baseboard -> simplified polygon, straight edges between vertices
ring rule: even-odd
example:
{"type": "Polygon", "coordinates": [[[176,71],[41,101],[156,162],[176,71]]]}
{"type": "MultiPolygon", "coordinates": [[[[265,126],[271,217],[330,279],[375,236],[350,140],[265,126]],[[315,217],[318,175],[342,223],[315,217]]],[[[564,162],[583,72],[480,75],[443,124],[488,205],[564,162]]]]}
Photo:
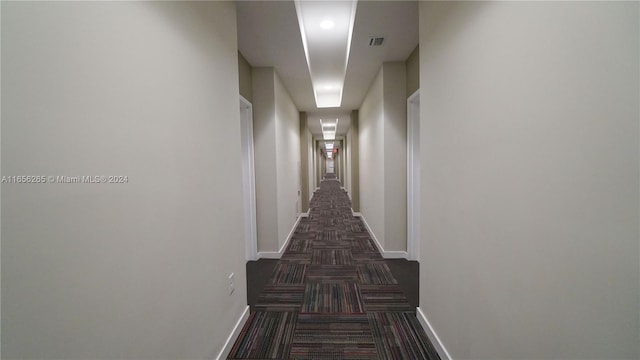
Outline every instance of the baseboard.
{"type": "Polygon", "coordinates": [[[298,217],[292,228],[289,233],[284,243],[281,247],[278,252],[257,252],[258,259],[262,258],[267,259],[280,259],[285,250],[289,243],[299,223],[302,218],[309,217],[309,210],[305,213],[301,213],[298,217]]]}
{"type": "Polygon", "coordinates": [[[428,337],[439,355],[441,360],[453,360],[434,330],[423,311],[422,311],[420,307],[416,307],[416,316],[419,322],[425,331],[428,337]]]}
{"type": "Polygon", "coordinates": [[[282,254],[279,252],[258,252],[258,259],[280,259],[282,254]]]}
{"type": "Polygon", "coordinates": [[[223,347],[216,358],[216,360],[223,360],[227,358],[233,346],[245,324],[250,314],[250,307],[246,306],[245,310],[237,322],[231,333],[227,339],[223,347]]]}
{"type": "Polygon", "coordinates": [[[405,251],[384,251],[382,256],[386,259],[408,259],[408,253],[405,251]]]}
{"type": "Polygon", "coordinates": [[[408,253],[405,251],[386,251],[381,244],[375,235],[375,234],[367,222],[363,214],[359,212],[355,212],[354,213],[352,209],[353,216],[360,217],[372,238],[377,247],[379,251],[385,259],[408,259],[408,253]]]}

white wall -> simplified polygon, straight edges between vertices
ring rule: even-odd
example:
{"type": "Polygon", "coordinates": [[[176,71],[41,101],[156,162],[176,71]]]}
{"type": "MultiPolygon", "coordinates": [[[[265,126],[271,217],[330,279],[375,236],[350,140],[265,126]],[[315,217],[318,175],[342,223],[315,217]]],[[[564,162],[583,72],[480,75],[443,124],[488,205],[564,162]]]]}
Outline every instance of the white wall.
{"type": "Polygon", "coordinates": [[[385,184],[384,196],[385,216],[385,250],[398,251],[407,251],[406,241],[407,219],[407,182],[406,178],[407,170],[406,163],[407,159],[406,124],[406,67],[404,62],[388,62],[383,64],[384,130],[384,162],[385,184]]]}
{"type": "Polygon", "coordinates": [[[2,175],[127,175],[127,184],[2,184],[2,358],[75,359],[202,359],[215,357],[246,305],[243,218],[235,4],[229,3],[179,3],[145,2],[120,3],[2,2],[2,175]],[[237,287],[232,297],[227,294],[227,275],[234,271],[237,287]]]}
{"type": "Polygon", "coordinates": [[[253,83],[254,135],[256,154],[256,188],[258,243],[258,252],[267,253],[278,252],[285,242],[297,219],[298,213],[297,204],[300,187],[300,133],[299,112],[274,69],[253,67],[253,83]]]}
{"type": "Polygon", "coordinates": [[[314,142],[312,133],[308,129],[306,133],[307,139],[307,144],[308,148],[307,152],[308,158],[308,167],[307,172],[308,170],[309,201],[313,197],[313,193],[315,192],[314,178],[315,174],[314,171],[315,167],[314,162],[315,157],[314,153],[314,142]]]}
{"type": "Polygon", "coordinates": [[[319,187],[322,175],[322,165],[324,161],[319,149],[318,148],[317,144],[314,144],[314,148],[315,168],[316,170],[315,175],[315,179],[316,187],[319,187]]]}
{"type": "Polygon", "coordinates": [[[351,204],[353,211],[360,212],[360,203],[359,188],[360,184],[359,175],[359,164],[360,160],[359,151],[359,140],[358,136],[359,132],[359,114],[358,110],[353,110],[350,115],[350,124],[348,132],[348,152],[347,169],[349,176],[349,195],[351,199],[351,204]]]}
{"type": "Polygon", "coordinates": [[[317,186],[318,166],[318,161],[316,147],[316,143],[312,135],[312,145],[311,145],[313,150],[312,155],[311,155],[313,159],[313,187],[311,187],[312,191],[310,191],[310,193],[314,192],[316,190],[317,186]]]}
{"type": "Polygon", "coordinates": [[[278,212],[273,210],[277,203],[276,150],[275,92],[274,94],[275,79],[273,68],[253,67],[252,78],[254,126],[255,171],[256,187],[257,248],[259,252],[278,250],[278,212]]]}
{"type": "Polygon", "coordinates": [[[366,95],[359,111],[359,128],[360,210],[371,229],[385,251],[406,251],[406,93],[406,70],[403,62],[385,62],[366,95]],[[379,194],[384,194],[382,199],[379,194]]]}
{"type": "Polygon", "coordinates": [[[299,112],[276,72],[274,72],[274,81],[276,132],[276,138],[277,188],[278,200],[277,204],[278,214],[278,240],[279,248],[283,245],[298,217],[298,210],[299,194],[301,190],[300,147],[300,131],[299,112]]]}
{"type": "Polygon", "coordinates": [[[352,130],[353,129],[349,128],[345,136],[345,158],[346,162],[345,173],[345,190],[347,191],[347,195],[351,198],[352,190],[351,180],[352,172],[351,156],[352,152],[352,143],[351,145],[352,137],[352,130]]]}
{"type": "Polygon", "coordinates": [[[384,130],[383,85],[383,74],[380,70],[371,86],[359,110],[359,153],[360,189],[360,212],[364,215],[367,222],[384,248],[385,245],[385,197],[379,196],[385,192],[384,161],[384,130]]]}
{"type": "Polygon", "coordinates": [[[615,359],[639,357],[639,169],[639,3],[606,2],[534,3],[483,2],[479,3],[420,3],[422,233],[420,279],[422,309],[454,359],[506,358],[513,359],[615,359]]]}

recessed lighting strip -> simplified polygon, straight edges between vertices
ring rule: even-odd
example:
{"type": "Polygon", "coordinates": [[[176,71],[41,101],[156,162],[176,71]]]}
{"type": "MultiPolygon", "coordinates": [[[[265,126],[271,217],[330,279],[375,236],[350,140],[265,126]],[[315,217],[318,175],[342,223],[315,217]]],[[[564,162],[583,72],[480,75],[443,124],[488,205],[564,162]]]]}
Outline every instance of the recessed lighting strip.
{"type": "Polygon", "coordinates": [[[335,119],[335,123],[328,122],[324,123],[322,119],[320,119],[321,129],[323,135],[323,139],[326,140],[335,140],[335,136],[337,131],[337,126],[339,119],[335,119]]]}
{"type": "Polygon", "coordinates": [[[357,4],[357,0],[341,1],[326,1],[294,0],[300,31],[317,107],[322,108],[341,107],[344,84],[349,57],[357,4]]]}

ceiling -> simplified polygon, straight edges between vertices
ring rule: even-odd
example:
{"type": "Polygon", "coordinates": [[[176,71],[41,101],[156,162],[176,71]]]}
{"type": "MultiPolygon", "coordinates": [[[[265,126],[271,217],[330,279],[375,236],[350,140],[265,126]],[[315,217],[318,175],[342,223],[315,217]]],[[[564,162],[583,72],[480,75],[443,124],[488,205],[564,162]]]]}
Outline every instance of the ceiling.
{"type": "Polygon", "coordinates": [[[416,1],[358,1],[351,44],[351,49],[345,77],[342,106],[338,108],[320,109],[316,107],[312,84],[302,42],[294,1],[237,1],[238,43],[239,50],[253,67],[274,67],[299,110],[308,112],[309,128],[316,137],[322,134],[319,119],[339,119],[336,136],[344,135],[350,126],[349,115],[351,111],[359,108],[370,86],[384,61],[405,61],[418,44],[418,6],[416,1]],[[376,36],[384,37],[383,45],[378,47],[369,47],[369,38],[376,36]]]}

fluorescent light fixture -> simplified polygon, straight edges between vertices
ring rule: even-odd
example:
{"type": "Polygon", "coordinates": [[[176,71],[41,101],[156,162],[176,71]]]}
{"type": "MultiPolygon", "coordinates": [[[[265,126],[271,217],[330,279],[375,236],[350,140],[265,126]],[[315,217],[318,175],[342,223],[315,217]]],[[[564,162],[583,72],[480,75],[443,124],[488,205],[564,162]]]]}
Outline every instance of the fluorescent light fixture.
{"type": "Polygon", "coordinates": [[[324,140],[335,140],[335,136],[337,129],[338,119],[335,120],[335,124],[334,122],[324,122],[321,118],[320,121],[323,137],[324,140]]]}
{"type": "Polygon", "coordinates": [[[332,20],[328,19],[325,20],[324,20],[320,23],[320,27],[323,29],[328,30],[333,28],[335,24],[332,20]]]}
{"type": "Polygon", "coordinates": [[[314,92],[317,108],[341,107],[344,82],[350,51],[354,23],[357,4],[357,0],[338,0],[316,1],[294,0],[304,49],[314,92]]]}

